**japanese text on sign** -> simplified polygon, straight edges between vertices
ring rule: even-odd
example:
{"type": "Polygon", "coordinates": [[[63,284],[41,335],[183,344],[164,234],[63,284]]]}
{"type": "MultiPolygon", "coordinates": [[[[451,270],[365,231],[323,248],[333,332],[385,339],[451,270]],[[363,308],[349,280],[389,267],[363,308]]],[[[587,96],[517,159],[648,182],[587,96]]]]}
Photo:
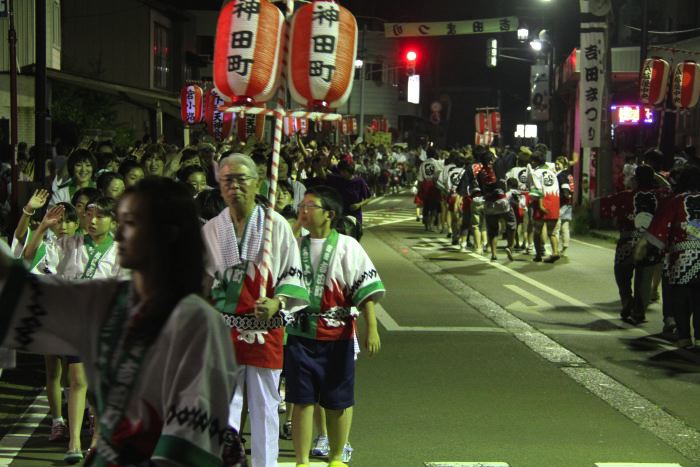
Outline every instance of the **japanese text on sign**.
{"type": "Polygon", "coordinates": [[[385,37],[410,37],[433,36],[444,36],[474,34],[489,34],[503,32],[516,32],[519,26],[519,22],[517,17],[501,17],[475,20],[444,22],[406,23],[385,23],[385,37]]]}
{"type": "Polygon", "coordinates": [[[582,23],[581,28],[581,74],[579,82],[579,100],[581,131],[581,146],[590,148],[600,147],[601,134],[602,128],[603,95],[605,87],[605,23],[582,23]]]}

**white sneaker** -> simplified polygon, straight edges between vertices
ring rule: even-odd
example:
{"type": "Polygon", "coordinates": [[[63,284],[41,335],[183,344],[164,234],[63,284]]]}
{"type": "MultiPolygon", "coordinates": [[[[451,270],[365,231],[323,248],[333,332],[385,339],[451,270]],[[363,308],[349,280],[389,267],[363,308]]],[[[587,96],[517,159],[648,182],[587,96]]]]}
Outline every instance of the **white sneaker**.
{"type": "Polygon", "coordinates": [[[353,449],[350,444],[351,443],[346,443],[344,446],[342,455],[341,459],[343,463],[349,463],[351,459],[352,455],[353,449]]]}
{"type": "Polygon", "coordinates": [[[328,457],[330,449],[328,437],[323,435],[319,435],[314,438],[312,445],[311,454],[312,456],[323,457],[328,457]]]}

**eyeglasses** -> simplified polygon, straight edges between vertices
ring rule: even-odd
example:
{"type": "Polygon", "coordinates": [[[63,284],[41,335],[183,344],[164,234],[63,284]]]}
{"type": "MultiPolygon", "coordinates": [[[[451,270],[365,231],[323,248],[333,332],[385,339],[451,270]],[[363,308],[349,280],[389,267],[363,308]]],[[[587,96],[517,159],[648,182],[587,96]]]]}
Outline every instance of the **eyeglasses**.
{"type": "Polygon", "coordinates": [[[256,177],[254,177],[243,175],[231,175],[222,178],[221,180],[226,186],[230,186],[234,184],[239,185],[247,184],[246,183],[251,180],[256,179],[256,177]]]}
{"type": "Polygon", "coordinates": [[[303,211],[306,212],[311,209],[324,209],[323,207],[312,203],[300,203],[297,207],[299,211],[303,211]]]}

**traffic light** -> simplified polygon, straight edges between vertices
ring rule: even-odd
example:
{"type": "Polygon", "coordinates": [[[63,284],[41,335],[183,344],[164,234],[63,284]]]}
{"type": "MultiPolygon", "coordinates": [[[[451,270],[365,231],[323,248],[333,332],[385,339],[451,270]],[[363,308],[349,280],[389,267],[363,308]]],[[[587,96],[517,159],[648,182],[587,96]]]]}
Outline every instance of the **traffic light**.
{"type": "Polygon", "coordinates": [[[498,53],[498,46],[497,39],[493,38],[487,40],[487,67],[492,68],[497,67],[498,53]]]}
{"type": "Polygon", "coordinates": [[[418,55],[416,51],[412,49],[408,49],[405,54],[407,76],[411,76],[415,74],[416,63],[417,61],[418,55]]]}

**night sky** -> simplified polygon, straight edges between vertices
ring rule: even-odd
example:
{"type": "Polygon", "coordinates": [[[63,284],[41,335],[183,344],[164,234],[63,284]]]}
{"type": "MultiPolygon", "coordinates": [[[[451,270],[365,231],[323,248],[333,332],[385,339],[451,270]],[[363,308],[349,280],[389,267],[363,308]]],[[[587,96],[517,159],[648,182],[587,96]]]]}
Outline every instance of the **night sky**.
{"type": "MultiPolygon", "coordinates": [[[[417,48],[428,63],[419,61],[417,71],[421,75],[426,100],[431,100],[448,93],[453,100],[455,112],[469,121],[473,120],[473,107],[480,105],[497,105],[499,89],[504,124],[510,127],[527,120],[526,108],[529,102],[529,82],[530,68],[528,63],[500,59],[497,67],[493,69],[486,68],[486,40],[495,36],[499,41],[499,47],[511,47],[515,49],[501,52],[506,54],[534,60],[535,56],[527,44],[518,43],[515,33],[491,34],[410,39],[411,46],[417,48]]],[[[505,16],[516,16],[530,28],[531,32],[546,29],[550,31],[557,63],[561,63],[578,43],[579,0],[473,0],[340,0],[341,4],[348,8],[357,17],[375,17],[389,22],[454,21],[505,16]]],[[[166,3],[182,8],[218,9],[222,2],[217,0],[173,0],[166,3]]],[[[465,128],[451,133],[472,133],[465,128]]]]}

